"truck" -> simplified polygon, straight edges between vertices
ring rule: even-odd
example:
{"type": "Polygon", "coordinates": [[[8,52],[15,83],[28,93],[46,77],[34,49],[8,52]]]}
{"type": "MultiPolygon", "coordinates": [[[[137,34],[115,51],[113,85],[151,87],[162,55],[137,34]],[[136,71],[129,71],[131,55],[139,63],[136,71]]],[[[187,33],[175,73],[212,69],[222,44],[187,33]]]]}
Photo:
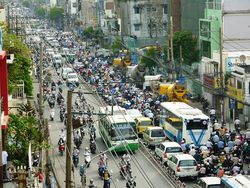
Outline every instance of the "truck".
{"type": "Polygon", "coordinates": [[[130,66],[132,63],[129,51],[127,50],[120,50],[118,56],[119,57],[114,58],[113,62],[113,66],[118,67],[116,68],[120,67],[125,66],[130,66]]]}
{"type": "Polygon", "coordinates": [[[188,104],[189,102],[188,97],[189,91],[185,89],[185,86],[177,83],[165,83],[161,82],[158,80],[151,80],[150,83],[151,89],[153,93],[154,96],[160,96],[165,95],[169,102],[183,102],[188,104]]]}

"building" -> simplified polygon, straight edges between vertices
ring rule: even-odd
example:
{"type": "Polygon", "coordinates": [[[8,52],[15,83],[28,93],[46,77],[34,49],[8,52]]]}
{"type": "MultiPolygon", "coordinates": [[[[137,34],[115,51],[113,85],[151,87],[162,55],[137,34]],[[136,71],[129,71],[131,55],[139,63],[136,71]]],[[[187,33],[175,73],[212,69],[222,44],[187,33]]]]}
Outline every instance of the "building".
{"type": "MultiPolygon", "coordinates": [[[[181,6],[183,2],[180,0],[168,0],[167,6],[168,14],[168,22],[170,19],[170,17],[172,17],[173,25],[173,33],[177,32],[175,31],[180,31],[181,29],[182,13],[182,11],[181,6]]],[[[191,14],[191,12],[188,13],[191,14]]]]}
{"type": "Polygon", "coordinates": [[[204,18],[199,19],[199,42],[200,52],[201,57],[213,58],[212,55],[214,51],[219,51],[220,47],[220,29],[222,25],[222,17],[221,0],[207,0],[204,12],[205,16],[204,18]]]}
{"type": "MultiPolygon", "coordinates": [[[[181,3],[181,9],[180,13],[181,17],[180,25],[181,30],[190,31],[198,38],[199,34],[199,19],[204,17],[205,12],[204,12],[206,5],[206,0],[182,0],[181,3]]],[[[174,32],[175,30],[175,26],[176,22],[174,22],[174,32]]],[[[180,24],[176,25],[179,26],[179,25],[180,24]]],[[[176,30],[178,28],[177,26],[176,30]]]]}
{"type": "Polygon", "coordinates": [[[167,39],[168,23],[168,8],[166,0],[139,0],[135,1],[125,0],[123,1],[115,1],[117,2],[116,6],[118,17],[121,21],[121,35],[125,41],[134,40],[136,46],[143,46],[153,44],[157,41],[161,44],[165,44],[167,39]]]}
{"type": "Polygon", "coordinates": [[[82,28],[82,29],[86,29],[88,27],[93,26],[91,27],[96,27],[97,25],[96,6],[96,2],[92,0],[78,0],[77,3],[78,10],[77,17],[77,21],[82,28]]]}
{"type": "Polygon", "coordinates": [[[50,0],[50,7],[53,7],[57,5],[57,0],[50,0]]]}

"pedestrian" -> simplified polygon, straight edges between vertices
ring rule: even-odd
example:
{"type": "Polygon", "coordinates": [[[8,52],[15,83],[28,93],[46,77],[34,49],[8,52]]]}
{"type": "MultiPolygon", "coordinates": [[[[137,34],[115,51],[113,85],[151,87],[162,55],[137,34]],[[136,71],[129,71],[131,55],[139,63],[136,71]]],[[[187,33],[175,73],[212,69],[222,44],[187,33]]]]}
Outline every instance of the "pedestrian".
{"type": "Polygon", "coordinates": [[[240,132],[240,121],[238,117],[236,117],[234,122],[236,131],[239,135],[240,132]]]}
{"type": "Polygon", "coordinates": [[[224,171],[222,167],[220,165],[217,175],[219,178],[223,177],[224,173],[224,171]]]}

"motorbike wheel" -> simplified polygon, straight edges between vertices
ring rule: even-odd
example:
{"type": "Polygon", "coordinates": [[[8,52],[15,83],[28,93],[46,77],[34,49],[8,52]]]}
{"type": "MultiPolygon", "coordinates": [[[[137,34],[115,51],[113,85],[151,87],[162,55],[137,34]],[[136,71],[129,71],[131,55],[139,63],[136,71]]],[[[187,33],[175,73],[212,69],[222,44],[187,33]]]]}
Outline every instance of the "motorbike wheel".
{"type": "Polygon", "coordinates": [[[63,151],[60,151],[61,156],[63,156],[63,151]]]}

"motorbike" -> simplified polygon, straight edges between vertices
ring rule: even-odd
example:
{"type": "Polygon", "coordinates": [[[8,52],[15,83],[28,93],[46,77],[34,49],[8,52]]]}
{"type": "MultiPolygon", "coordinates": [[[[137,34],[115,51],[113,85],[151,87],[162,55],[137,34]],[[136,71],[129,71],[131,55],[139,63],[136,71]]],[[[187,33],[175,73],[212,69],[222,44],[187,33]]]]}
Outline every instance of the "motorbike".
{"type": "Polygon", "coordinates": [[[95,141],[91,141],[90,144],[90,150],[92,154],[95,154],[96,152],[96,145],[95,141]]]}
{"type": "Polygon", "coordinates": [[[81,139],[82,137],[82,140],[85,135],[85,131],[84,128],[80,128],[81,139]]]}
{"type": "Polygon", "coordinates": [[[62,156],[65,149],[65,147],[64,143],[61,143],[59,146],[59,151],[62,156]]]}
{"type": "Polygon", "coordinates": [[[110,188],[110,177],[108,180],[104,180],[104,183],[103,188],[110,188]]]}
{"type": "Polygon", "coordinates": [[[105,167],[100,167],[99,165],[98,172],[99,176],[102,177],[105,169],[105,167]]]}
{"type": "Polygon", "coordinates": [[[128,177],[126,184],[126,188],[135,188],[136,187],[136,183],[135,180],[136,176],[134,177],[128,177]]]}
{"type": "Polygon", "coordinates": [[[35,154],[33,156],[33,166],[36,167],[39,165],[39,155],[35,154]]]}
{"type": "Polygon", "coordinates": [[[80,147],[82,143],[81,139],[79,138],[75,139],[74,138],[74,143],[78,150],[79,148],[80,150],[80,147]]]}
{"type": "Polygon", "coordinates": [[[77,155],[73,155],[73,163],[76,168],[79,162],[79,156],[77,155]]]}
{"type": "Polygon", "coordinates": [[[56,112],[52,111],[50,113],[50,120],[53,121],[54,121],[54,117],[55,113],[56,112]]]}
{"type": "Polygon", "coordinates": [[[55,104],[55,99],[53,97],[49,97],[48,101],[50,108],[54,108],[55,104]]]}
{"type": "Polygon", "coordinates": [[[60,119],[62,123],[64,120],[64,112],[62,111],[60,111],[60,119]]]}
{"type": "Polygon", "coordinates": [[[87,165],[87,169],[90,165],[91,159],[90,152],[85,150],[84,156],[85,158],[85,164],[87,165]]]}
{"type": "Polygon", "coordinates": [[[125,178],[127,173],[127,165],[120,165],[120,175],[125,178]]]}

